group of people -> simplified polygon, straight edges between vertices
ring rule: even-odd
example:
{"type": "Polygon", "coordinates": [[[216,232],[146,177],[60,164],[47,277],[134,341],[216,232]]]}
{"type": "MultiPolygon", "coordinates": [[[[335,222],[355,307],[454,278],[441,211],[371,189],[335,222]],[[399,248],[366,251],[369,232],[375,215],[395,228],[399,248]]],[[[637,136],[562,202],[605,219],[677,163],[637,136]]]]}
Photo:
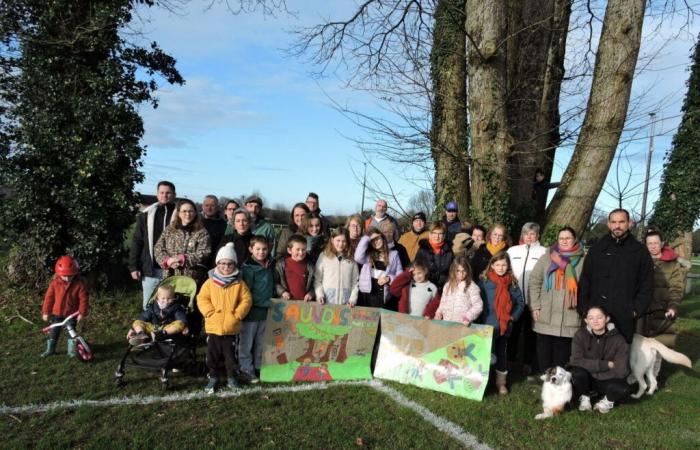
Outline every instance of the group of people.
{"type": "MultiPolygon", "coordinates": [[[[429,223],[421,211],[411,218],[410,229],[402,234],[397,220],[389,215],[387,201],[378,199],[372,216],[351,215],[343,226],[333,227],[321,213],[316,193],[292,207],[287,227],[278,236],[260,212],[264,203],[258,196],[247,197],[242,208],[233,200],[224,206],[225,217],[219,217],[217,197],[208,196],[203,200],[201,217],[192,201],[183,199],[174,204],[175,186],[166,180],[158,184],[157,201],[138,216],[128,264],[133,278],[142,282],[144,314],[133,325],[127,337],[134,345],[180,332],[197,324],[187,324],[183,312],[173,305],[174,293],[166,287],[157,290],[155,303],[148,300],[161,279],[174,275],[192,276],[200,287],[196,302],[207,336],[208,393],[215,391],[219,366],[225,366],[228,386],[236,387],[239,370],[246,382],[257,382],[262,361],[262,341],[270,298],[386,308],[431,319],[493,326],[492,362],[497,393],[508,394],[507,377],[521,349],[523,374],[537,373],[554,366],[571,365],[576,396],[582,409],[591,409],[589,393],[596,391],[601,397],[594,408],[605,413],[626,396],[629,346],[635,331],[675,344],[674,320],[682,295],[683,272],[673,251],[664,245],[658,230],[647,233],[646,247],[629,234],[630,220],[627,210],[612,210],[607,221],[610,232],[585,253],[574,229],[565,226],[558,231],[556,241],[549,249],[539,244],[540,227],[531,221],[522,227],[519,244],[509,247],[508,229],[500,224],[485,227],[459,219],[456,202],[447,203],[443,219],[429,223]]],[[[56,318],[68,313],[54,307],[56,318]]],[[[44,311],[51,302],[48,291],[44,311]]]]}

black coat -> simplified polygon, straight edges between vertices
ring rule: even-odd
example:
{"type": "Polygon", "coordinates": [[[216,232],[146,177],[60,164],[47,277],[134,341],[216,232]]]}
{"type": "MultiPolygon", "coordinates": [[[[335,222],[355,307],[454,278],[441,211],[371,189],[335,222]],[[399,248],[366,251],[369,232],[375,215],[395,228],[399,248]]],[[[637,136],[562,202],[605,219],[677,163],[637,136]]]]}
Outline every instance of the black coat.
{"type": "MultiPolygon", "coordinates": [[[[243,263],[250,255],[249,249],[250,241],[253,235],[249,232],[244,235],[237,234],[239,233],[235,229],[233,234],[225,235],[221,240],[217,251],[231,241],[234,245],[234,249],[238,260],[237,265],[241,267],[243,263]]],[[[212,252],[215,258],[216,258],[216,253],[212,252]]],[[[215,265],[215,259],[214,260],[215,265]]]]}
{"type": "Polygon", "coordinates": [[[226,229],[227,224],[225,220],[219,217],[213,218],[206,218],[202,217],[202,224],[207,231],[210,237],[211,247],[213,251],[204,263],[207,268],[213,268],[215,265],[216,252],[213,250],[219,248],[226,229]]]}
{"type": "Polygon", "coordinates": [[[583,315],[590,306],[602,306],[612,318],[621,333],[630,344],[634,333],[635,317],[646,311],[653,298],[654,265],[647,248],[629,234],[625,238],[618,240],[609,235],[604,237],[590,249],[585,258],[578,288],[579,292],[578,305],[579,313],[583,315]]]}
{"type": "Polygon", "coordinates": [[[490,261],[493,256],[488,249],[486,243],[484,243],[475,251],[470,261],[471,266],[472,270],[472,276],[473,280],[477,281],[480,277],[483,272],[487,269],[490,261]]]}
{"type": "Polygon", "coordinates": [[[170,222],[175,210],[175,206],[171,203],[166,205],[164,209],[158,210],[162,206],[156,203],[148,207],[141,213],[137,215],[129,256],[128,267],[130,271],[140,271],[142,276],[151,277],[154,275],[154,268],[161,268],[155,260],[151,250],[155,245],[163,231],[170,222]],[[151,234],[153,235],[151,243],[151,234]]]}
{"type": "Polygon", "coordinates": [[[428,279],[432,282],[441,290],[443,286],[447,281],[449,274],[449,270],[454,258],[452,250],[452,243],[446,240],[439,254],[434,253],[428,239],[421,239],[418,244],[419,248],[416,255],[415,261],[424,264],[428,269],[428,279]]]}

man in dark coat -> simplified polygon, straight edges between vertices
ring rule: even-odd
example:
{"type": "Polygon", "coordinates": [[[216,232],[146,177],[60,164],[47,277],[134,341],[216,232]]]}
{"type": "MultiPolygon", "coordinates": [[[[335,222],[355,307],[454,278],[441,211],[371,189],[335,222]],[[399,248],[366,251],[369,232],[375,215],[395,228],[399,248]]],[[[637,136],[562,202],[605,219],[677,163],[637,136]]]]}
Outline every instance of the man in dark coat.
{"type": "Polygon", "coordinates": [[[646,311],[653,298],[653,284],[654,272],[652,259],[646,248],[629,233],[630,224],[629,213],[623,209],[616,209],[609,214],[608,223],[610,234],[604,237],[591,248],[586,255],[579,283],[578,311],[583,316],[590,306],[598,305],[605,308],[628,343],[632,342],[635,326],[635,320],[646,311]]]}
{"type": "Polygon", "coordinates": [[[218,198],[213,195],[206,195],[202,202],[202,224],[209,234],[212,251],[209,257],[202,263],[209,269],[214,268],[216,252],[213,250],[218,249],[225,232],[227,223],[219,214],[219,205],[218,198]]]}

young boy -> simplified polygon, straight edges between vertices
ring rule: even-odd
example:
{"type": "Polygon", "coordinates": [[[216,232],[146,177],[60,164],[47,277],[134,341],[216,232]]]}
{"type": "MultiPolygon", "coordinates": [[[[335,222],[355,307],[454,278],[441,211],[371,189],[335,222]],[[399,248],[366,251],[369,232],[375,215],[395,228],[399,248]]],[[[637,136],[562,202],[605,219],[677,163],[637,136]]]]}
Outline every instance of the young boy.
{"type": "Polygon", "coordinates": [[[310,301],[314,299],[313,279],[314,267],[307,259],[307,245],[305,237],[298,235],[293,235],[288,239],[287,248],[288,257],[280,259],[276,264],[275,277],[276,290],[277,295],[286,300],[297,300],[310,301]]]}
{"type": "Polygon", "coordinates": [[[216,267],[208,272],[208,278],[203,285],[197,297],[197,306],[205,320],[205,328],[207,335],[207,349],[206,362],[208,370],[208,382],[204,391],[212,395],[216,389],[217,376],[220,360],[224,360],[227,376],[227,385],[230,389],[239,387],[234,376],[237,370],[236,355],[234,347],[236,334],[240,331],[241,323],[251,307],[252,297],[247,285],[242,281],[240,272],[237,268],[237,258],[233,243],[228,243],[219,250],[216,257],[216,267]]]}
{"type": "Polygon", "coordinates": [[[438,294],[438,289],[433,283],[428,280],[428,270],[422,262],[414,262],[410,268],[398,275],[390,285],[390,293],[394,296],[399,298],[398,311],[410,315],[432,319],[439,305],[440,298],[438,294]]]}
{"type": "MultiPolygon", "coordinates": [[[[60,256],[55,265],[55,277],[51,282],[45,295],[42,310],[42,320],[54,323],[62,322],[66,317],[78,311],[77,322],[87,315],[89,299],[86,283],[82,278],[78,277],[79,267],[76,261],[71,256],[60,256]]],[[[47,347],[42,357],[54,355],[57,342],[60,332],[60,326],[51,329],[47,343],[47,347]]],[[[69,338],[67,342],[67,356],[76,357],[74,340],[69,338]]],[[[75,327],[77,319],[71,319],[71,325],[75,327]]]]}
{"type": "Polygon", "coordinates": [[[187,319],[185,310],[183,306],[175,302],[176,298],[174,286],[164,285],[158,288],[156,294],[156,300],[149,304],[147,309],[141,313],[139,319],[133,322],[132,326],[127,335],[127,339],[132,346],[140,345],[151,340],[157,341],[161,341],[167,338],[167,336],[182,333],[187,325],[187,319]]]}
{"type": "Polygon", "coordinates": [[[274,267],[274,262],[269,256],[268,242],[264,236],[253,236],[250,241],[249,251],[251,255],[242,265],[243,279],[251,291],[253,300],[253,306],[244,320],[242,327],[239,350],[239,361],[243,375],[247,378],[250,383],[258,383],[262,359],[263,342],[267,312],[271,304],[271,299],[275,294],[274,267]]]}

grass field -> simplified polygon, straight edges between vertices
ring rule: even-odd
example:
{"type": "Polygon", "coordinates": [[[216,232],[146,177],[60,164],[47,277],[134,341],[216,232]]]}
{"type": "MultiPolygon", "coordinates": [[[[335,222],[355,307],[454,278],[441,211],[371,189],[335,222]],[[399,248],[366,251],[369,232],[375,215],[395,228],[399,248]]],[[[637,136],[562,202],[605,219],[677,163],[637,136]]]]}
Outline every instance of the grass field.
{"type": "MultiPolygon", "coordinates": [[[[198,396],[192,400],[123,406],[79,406],[38,413],[4,413],[0,418],[1,448],[201,448],[427,448],[446,449],[462,447],[460,443],[390,397],[369,386],[330,386],[326,389],[297,392],[270,392],[265,384],[260,392],[228,398],[198,396]]],[[[661,389],[655,396],[623,405],[606,416],[571,411],[556,419],[542,422],[532,419],[541,410],[538,387],[528,385],[522,378],[514,380],[511,395],[500,399],[489,390],[483,402],[474,402],[391,382],[382,382],[441,417],[452,422],[494,448],[576,448],[679,449],[700,448],[700,296],[684,299],[679,348],[694,361],[694,371],[664,365],[661,389]]],[[[15,406],[70,400],[103,400],[140,395],[162,396],[157,376],[142,371],[127,371],[128,385],[118,389],[113,382],[113,372],[125,347],[124,335],[140,304],[140,292],[124,292],[92,298],[92,311],[81,332],[93,342],[97,361],[85,365],[61,355],[39,359],[45,341],[40,329],[38,296],[8,289],[0,291],[0,338],[3,343],[0,361],[0,405],[15,406]]],[[[177,373],[172,380],[173,394],[200,393],[205,379],[177,373]]],[[[58,350],[65,351],[65,338],[62,334],[58,350]]]]}

